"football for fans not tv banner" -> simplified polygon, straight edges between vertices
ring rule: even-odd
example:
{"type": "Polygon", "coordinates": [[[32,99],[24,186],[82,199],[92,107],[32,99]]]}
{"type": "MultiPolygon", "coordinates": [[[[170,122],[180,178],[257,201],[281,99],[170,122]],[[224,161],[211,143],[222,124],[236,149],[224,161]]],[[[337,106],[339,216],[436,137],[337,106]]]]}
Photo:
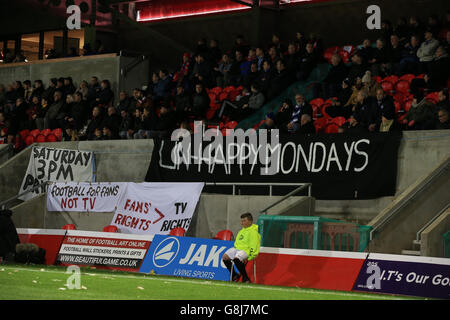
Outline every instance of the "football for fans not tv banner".
{"type": "Polygon", "coordinates": [[[189,226],[198,201],[204,185],[204,183],[128,183],[126,190],[118,200],[116,211],[111,224],[117,226],[122,233],[145,234],[169,234],[170,230],[177,227],[181,227],[187,230],[189,226]]]}
{"type": "Polygon", "coordinates": [[[352,134],[302,135],[278,135],[264,136],[258,131],[256,135],[240,141],[238,135],[223,137],[221,135],[210,137],[206,134],[197,133],[191,136],[183,137],[181,141],[161,140],[156,139],[149,168],[145,180],[155,182],[171,182],[178,181],[193,182],[197,181],[213,182],[298,183],[312,183],[312,195],[318,199],[367,199],[394,195],[396,190],[398,150],[401,138],[401,132],[383,133],[352,134]]]}
{"type": "MultiPolygon", "coordinates": [[[[33,147],[31,153],[26,173],[19,191],[19,194],[31,189],[47,181],[57,182],[72,181],[89,182],[93,181],[94,156],[93,152],[76,150],[48,148],[46,147],[33,147]]],[[[33,198],[39,194],[45,192],[47,188],[41,187],[18,198],[25,201],[33,198]]]]}
{"type": "Polygon", "coordinates": [[[86,183],[82,182],[78,183],[72,182],[67,183],[55,183],[50,185],[47,192],[47,211],[54,211],[77,212],[114,212],[121,195],[126,191],[127,183],[122,182],[86,183]]]}

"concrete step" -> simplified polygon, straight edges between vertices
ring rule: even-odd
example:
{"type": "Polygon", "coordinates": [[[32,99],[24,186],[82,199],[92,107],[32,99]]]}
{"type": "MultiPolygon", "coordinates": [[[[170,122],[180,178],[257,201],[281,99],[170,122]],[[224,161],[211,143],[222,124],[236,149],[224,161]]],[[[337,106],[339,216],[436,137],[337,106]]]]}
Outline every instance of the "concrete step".
{"type": "Polygon", "coordinates": [[[420,253],[420,251],[414,250],[402,250],[401,254],[402,253],[404,255],[409,255],[418,256],[422,255],[420,253]]]}
{"type": "Polygon", "coordinates": [[[419,245],[420,247],[421,243],[421,240],[413,240],[413,244],[415,245],[419,245]]]}

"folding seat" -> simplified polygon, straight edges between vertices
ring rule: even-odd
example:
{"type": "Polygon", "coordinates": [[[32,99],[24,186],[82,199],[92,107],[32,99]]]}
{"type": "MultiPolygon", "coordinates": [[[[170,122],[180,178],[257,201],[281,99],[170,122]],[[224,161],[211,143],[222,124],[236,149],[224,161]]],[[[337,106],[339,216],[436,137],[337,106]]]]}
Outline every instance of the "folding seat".
{"type": "Polygon", "coordinates": [[[411,82],[414,78],[415,78],[417,77],[413,74],[404,74],[406,75],[402,75],[399,79],[400,80],[405,80],[409,82],[410,84],[411,82]]]}
{"type": "Polygon", "coordinates": [[[372,77],[377,83],[381,83],[382,82],[382,78],[379,76],[374,76],[372,77]]]}
{"type": "Polygon", "coordinates": [[[21,138],[24,142],[25,140],[25,138],[30,134],[30,130],[26,129],[19,132],[20,139],[21,138]]]}
{"type": "Polygon", "coordinates": [[[235,88],[234,86],[228,86],[224,88],[223,91],[224,92],[228,93],[236,89],[235,88]]]}
{"type": "Polygon", "coordinates": [[[404,106],[403,104],[403,109],[406,113],[409,112],[410,109],[412,105],[412,100],[405,102],[404,106]]]}
{"type": "Polygon", "coordinates": [[[226,92],[224,91],[219,94],[217,99],[221,102],[226,99],[228,98],[228,96],[229,92],[226,92]]]}
{"type": "Polygon", "coordinates": [[[213,87],[215,88],[211,88],[210,91],[211,92],[217,95],[221,92],[222,92],[223,89],[220,87],[213,87]]]}
{"type": "Polygon", "coordinates": [[[381,83],[381,87],[382,87],[384,92],[387,94],[391,95],[393,94],[394,88],[393,84],[389,81],[384,81],[384,79],[381,83]]]}
{"type": "Polygon", "coordinates": [[[185,231],[186,232],[184,228],[180,227],[176,227],[176,228],[170,230],[170,231],[169,235],[176,236],[180,236],[180,237],[185,235],[185,231]]]}
{"type": "Polygon", "coordinates": [[[225,128],[229,129],[233,129],[239,124],[235,121],[230,121],[225,124],[225,128]]]}
{"type": "Polygon", "coordinates": [[[27,135],[24,141],[26,146],[28,146],[34,143],[34,137],[32,135],[28,135],[28,137],[27,135]]]}
{"type": "Polygon", "coordinates": [[[395,90],[398,92],[405,93],[409,93],[410,84],[411,83],[406,80],[399,80],[395,85],[395,90]]]}
{"type": "Polygon", "coordinates": [[[322,132],[326,125],[328,124],[329,120],[328,118],[322,117],[314,121],[314,125],[316,129],[316,133],[322,132]]]}
{"type": "Polygon", "coordinates": [[[218,232],[214,238],[214,239],[221,240],[225,240],[230,241],[234,239],[233,231],[225,229],[218,232]]]}
{"type": "Polygon", "coordinates": [[[52,132],[52,130],[50,129],[43,129],[41,132],[42,135],[46,136],[52,132]]]}
{"type": "Polygon", "coordinates": [[[35,129],[31,131],[30,133],[31,137],[32,135],[35,140],[37,136],[41,133],[39,129],[35,129]]]}
{"type": "Polygon", "coordinates": [[[52,133],[56,136],[58,141],[61,141],[62,139],[62,130],[61,128],[57,128],[53,130],[52,133]]]}
{"type": "Polygon", "coordinates": [[[253,126],[253,129],[256,130],[263,124],[265,123],[265,119],[262,120],[258,122],[258,123],[253,126]]]}
{"type": "Polygon", "coordinates": [[[434,92],[430,93],[425,96],[426,100],[435,104],[439,102],[438,96],[438,92],[434,92]]]}
{"type": "Polygon", "coordinates": [[[229,91],[228,98],[231,101],[235,101],[237,96],[240,96],[238,95],[242,92],[238,90],[234,90],[230,92],[229,91]]]}
{"type": "Polygon", "coordinates": [[[320,107],[324,104],[324,100],[321,98],[316,98],[312,100],[308,103],[312,106],[316,106],[320,107]]]}
{"type": "Polygon", "coordinates": [[[47,135],[46,138],[46,142],[57,142],[58,140],[56,136],[52,133],[51,133],[47,135]]]}
{"type": "Polygon", "coordinates": [[[396,84],[399,79],[398,76],[394,75],[389,75],[391,76],[387,76],[382,80],[384,81],[388,81],[392,83],[394,85],[396,84]]]}
{"type": "Polygon", "coordinates": [[[46,142],[46,137],[42,134],[40,134],[36,136],[35,142],[39,143],[43,143],[46,142]]]}
{"type": "Polygon", "coordinates": [[[112,225],[107,225],[109,226],[105,226],[103,229],[103,232],[111,232],[113,233],[118,232],[118,228],[117,227],[112,225]]]}

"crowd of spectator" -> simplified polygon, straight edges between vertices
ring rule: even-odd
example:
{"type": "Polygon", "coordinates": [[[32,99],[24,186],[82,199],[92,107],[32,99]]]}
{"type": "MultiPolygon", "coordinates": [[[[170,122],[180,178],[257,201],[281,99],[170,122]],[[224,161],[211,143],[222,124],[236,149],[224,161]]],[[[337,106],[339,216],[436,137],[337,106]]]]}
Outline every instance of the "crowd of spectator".
{"type": "MultiPolygon", "coordinates": [[[[279,35],[273,34],[271,41],[267,46],[250,47],[243,36],[237,36],[231,50],[222,50],[217,40],[200,39],[193,53],[184,53],[179,67],[171,73],[164,68],[152,74],[151,82],[141,88],[136,88],[130,93],[123,91],[115,98],[109,81],[91,77],[90,82],[82,81],[77,88],[70,77],[53,79],[46,85],[40,80],[17,82],[0,86],[0,140],[12,144],[17,134],[22,130],[63,128],[64,140],[75,140],[137,139],[168,136],[173,129],[181,126],[188,129],[187,121],[206,119],[206,113],[211,103],[208,93],[212,87],[241,87],[240,93],[233,100],[225,99],[210,120],[218,122],[225,120],[239,121],[249,116],[269,101],[277,97],[293,82],[306,80],[317,65],[325,62],[322,40],[314,34],[307,36],[298,31],[294,40],[287,42],[281,41],[279,35]]],[[[340,127],[341,132],[387,131],[401,129],[432,129],[449,128],[448,111],[449,46],[450,40],[449,24],[450,14],[442,23],[433,15],[422,25],[418,18],[400,19],[394,27],[384,20],[380,36],[373,45],[369,38],[351,52],[350,60],[346,63],[338,53],[334,53],[330,60],[331,67],[324,81],[314,85],[314,98],[331,99],[332,103],[325,112],[332,117],[343,117],[346,121],[340,127]],[[411,110],[398,122],[392,96],[385,92],[376,78],[404,74],[425,75],[412,81],[410,90],[414,99],[411,110]],[[439,103],[430,103],[423,98],[427,92],[439,92],[439,103]]],[[[294,103],[286,98],[277,112],[269,113],[262,128],[276,128],[289,133],[316,133],[314,122],[317,116],[302,94],[296,94],[294,103]]]]}

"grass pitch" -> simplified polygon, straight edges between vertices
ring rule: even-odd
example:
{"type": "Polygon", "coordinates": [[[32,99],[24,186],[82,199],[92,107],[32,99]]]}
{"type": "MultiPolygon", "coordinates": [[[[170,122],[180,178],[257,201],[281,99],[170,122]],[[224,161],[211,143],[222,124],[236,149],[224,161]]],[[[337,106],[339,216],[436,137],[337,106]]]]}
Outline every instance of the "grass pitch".
{"type": "MultiPolygon", "coordinates": [[[[86,268],[80,268],[79,288],[70,289],[67,283],[71,274],[66,273],[67,268],[52,266],[0,265],[0,300],[231,300],[370,300],[405,300],[418,299],[410,297],[363,293],[344,292],[298,288],[269,286],[254,284],[231,283],[220,281],[208,281],[204,280],[150,275],[86,268]]],[[[75,280],[68,283],[76,284],[75,280]]]]}

